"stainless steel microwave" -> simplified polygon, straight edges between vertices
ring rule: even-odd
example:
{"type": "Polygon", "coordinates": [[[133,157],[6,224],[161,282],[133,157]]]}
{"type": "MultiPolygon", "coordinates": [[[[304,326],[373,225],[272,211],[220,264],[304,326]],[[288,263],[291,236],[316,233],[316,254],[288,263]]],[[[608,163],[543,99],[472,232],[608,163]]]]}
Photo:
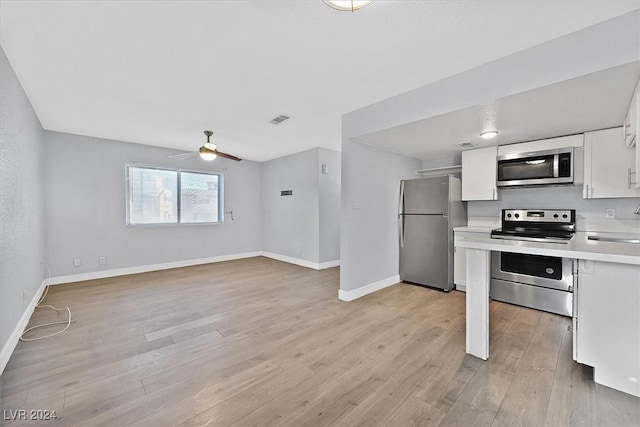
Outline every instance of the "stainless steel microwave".
{"type": "Polygon", "coordinates": [[[546,185],[571,184],[574,182],[574,148],[568,148],[556,149],[531,152],[502,155],[497,157],[497,186],[503,187],[514,186],[546,185]]]}

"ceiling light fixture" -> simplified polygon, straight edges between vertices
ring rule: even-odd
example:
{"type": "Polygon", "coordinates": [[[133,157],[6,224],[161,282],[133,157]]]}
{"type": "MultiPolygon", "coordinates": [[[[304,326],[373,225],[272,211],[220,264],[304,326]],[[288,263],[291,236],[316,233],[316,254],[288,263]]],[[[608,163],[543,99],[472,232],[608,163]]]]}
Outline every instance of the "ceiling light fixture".
{"type": "Polygon", "coordinates": [[[210,142],[210,138],[213,132],[208,130],[203,133],[207,136],[207,140],[204,145],[199,148],[199,154],[202,159],[209,161],[214,160],[217,156],[215,151],[217,147],[216,145],[210,142]]]}
{"type": "Polygon", "coordinates": [[[485,131],[480,133],[479,136],[483,138],[484,139],[491,139],[498,135],[499,133],[499,131],[495,130],[488,130],[490,131],[485,131]]]}
{"type": "Polygon", "coordinates": [[[199,154],[202,159],[205,160],[209,161],[214,160],[217,156],[214,152],[210,151],[207,147],[203,146],[199,148],[199,154]]]}
{"type": "Polygon", "coordinates": [[[371,3],[374,0],[323,0],[324,3],[330,7],[336,10],[343,11],[349,11],[354,12],[359,9],[371,3]]]}

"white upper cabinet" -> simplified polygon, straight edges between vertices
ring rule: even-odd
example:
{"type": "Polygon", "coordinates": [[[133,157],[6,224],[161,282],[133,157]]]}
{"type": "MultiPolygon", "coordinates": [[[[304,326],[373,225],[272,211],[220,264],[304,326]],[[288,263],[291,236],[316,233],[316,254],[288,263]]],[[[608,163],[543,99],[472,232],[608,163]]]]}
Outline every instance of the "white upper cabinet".
{"type": "MultiPolygon", "coordinates": [[[[638,129],[640,126],[640,81],[636,87],[636,88],[623,125],[623,133],[626,146],[634,150],[635,162],[635,170],[640,172],[640,139],[638,136],[638,129]]],[[[634,188],[640,188],[640,180],[636,178],[634,188]]]]}
{"type": "Polygon", "coordinates": [[[635,149],[626,145],[621,128],[609,129],[585,133],[584,144],[584,175],[583,198],[613,198],[640,197],[640,189],[636,188],[637,181],[635,149]]]}
{"type": "Polygon", "coordinates": [[[583,147],[584,143],[583,134],[567,136],[547,139],[499,146],[497,154],[500,156],[510,154],[517,154],[554,149],[559,149],[571,147],[583,147]]]}
{"type": "Polygon", "coordinates": [[[462,201],[481,200],[498,200],[498,196],[496,184],[496,168],[497,146],[464,151],[462,153],[462,201]]]}
{"type": "Polygon", "coordinates": [[[638,101],[639,97],[638,93],[640,86],[640,82],[634,92],[633,97],[623,124],[623,132],[625,144],[630,147],[637,145],[637,139],[636,139],[638,124],[638,101]]]}

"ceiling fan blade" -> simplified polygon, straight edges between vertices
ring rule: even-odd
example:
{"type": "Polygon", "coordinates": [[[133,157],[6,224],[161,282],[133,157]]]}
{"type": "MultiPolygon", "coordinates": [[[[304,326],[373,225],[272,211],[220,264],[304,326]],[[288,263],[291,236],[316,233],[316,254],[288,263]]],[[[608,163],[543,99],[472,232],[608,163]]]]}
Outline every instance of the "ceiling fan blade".
{"type": "Polygon", "coordinates": [[[242,159],[232,155],[216,150],[215,153],[217,156],[237,161],[241,161],[242,159]]]}
{"type": "Polygon", "coordinates": [[[186,156],[198,154],[195,152],[184,152],[186,153],[182,153],[171,155],[169,155],[168,158],[173,158],[186,156]]]}

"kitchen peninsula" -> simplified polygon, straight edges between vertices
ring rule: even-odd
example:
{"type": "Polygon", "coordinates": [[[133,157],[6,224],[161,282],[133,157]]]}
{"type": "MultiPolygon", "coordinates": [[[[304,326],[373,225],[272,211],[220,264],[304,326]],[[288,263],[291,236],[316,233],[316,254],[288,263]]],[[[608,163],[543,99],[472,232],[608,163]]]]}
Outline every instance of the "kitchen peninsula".
{"type": "Polygon", "coordinates": [[[576,260],[574,267],[577,278],[574,290],[573,331],[573,357],[575,361],[594,367],[594,382],[640,397],[640,310],[640,244],[632,243],[639,235],[620,235],[605,233],[578,232],[568,244],[561,244],[492,239],[487,237],[456,237],[455,246],[466,249],[466,352],[485,360],[489,358],[489,295],[491,251],[519,253],[562,257],[576,260]]]}

